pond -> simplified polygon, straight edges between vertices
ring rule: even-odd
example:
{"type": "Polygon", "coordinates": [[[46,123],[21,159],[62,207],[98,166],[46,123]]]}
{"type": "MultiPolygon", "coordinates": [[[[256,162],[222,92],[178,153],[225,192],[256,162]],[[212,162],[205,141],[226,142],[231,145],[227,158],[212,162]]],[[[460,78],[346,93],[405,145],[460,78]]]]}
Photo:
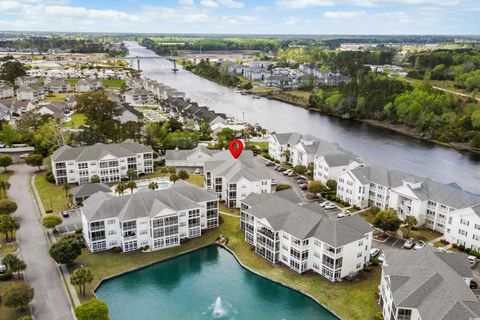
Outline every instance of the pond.
{"type": "Polygon", "coordinates": [[[96,292],[97,296],[108,304],[112,320],[130,320],[135,319],[150,320],[211,319],[252,320],[256,319],[273,320],[305,319],[332,320],[337,318],[320,305],[305,295],[256,275],[243,268],[229,252],[216,246],[209,247],[114,278],[103,282],[96,292]]]}

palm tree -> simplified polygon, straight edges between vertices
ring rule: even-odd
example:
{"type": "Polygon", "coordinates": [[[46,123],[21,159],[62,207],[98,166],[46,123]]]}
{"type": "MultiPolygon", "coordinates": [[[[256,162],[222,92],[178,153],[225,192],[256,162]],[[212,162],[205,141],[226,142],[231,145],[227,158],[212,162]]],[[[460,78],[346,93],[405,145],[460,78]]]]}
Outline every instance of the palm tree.
{"type": "Polygon", "coordinates": [[[115,192],[120,195],[123,195],[125,190],[127,189],[127,187],[125,183],[121,182],[117,184],[115,188],[115,192]]]}
{"type": "Polygon", "coordinates": [[[158,183],[153,181],[149,183],[148,188],[152,190],[154,190],[158,189],[158,183]]]}
{"type": "Polygon", "coordinates": [[[417,219],[413,216],[407,216],[404,221],[404,222],[407,226],[407,233],[406,237],[409,237],[411,231],[413,227],[417,225],[417,219]]]}
{"type": "Polygon", "coordinates": [[[10,184],[8,181],[2,179],[1,181],[0,179],[0,190],[2,190],[2,198],[6,198],[7,196],[7,192],[9,189],[11,185],[10,184]]]}
{"type": "Polygon", "coordinates": [[[85,297],[86,293],[86,292],[85,288],[87,283],[91,283],[93,280],[93,274],[91,270],[87,267],[81,266],[81,267],[73,271],[70,278],[70,281],[72,285],[78,285],[80,293],[85,297]]]}
{"type": "Polygon", "coordinates": [[[282,155],[283,156],[286,158],[286,162],[289,163],[290,161],[291,154],[289,150],[287,150],[283,152],[282,155]]]}
{"type": "Polygon", "coordinates": [[[131,194],[133,194],[133,191],[137,186],[135,182],[136,181],[130,180],[132,181],[129,181],[126,185],[127,188],[131,190],[131,194]]]}
{"type": "Polygon", "coordinates": [[[2,261],[3,264],[8,265],[12,272],[17,272],[17,278],[20,279],[20,272],[25,270],[27,266],[26,266],[25,262],[16,256],[11,254],[8,254],[2,261]]]}

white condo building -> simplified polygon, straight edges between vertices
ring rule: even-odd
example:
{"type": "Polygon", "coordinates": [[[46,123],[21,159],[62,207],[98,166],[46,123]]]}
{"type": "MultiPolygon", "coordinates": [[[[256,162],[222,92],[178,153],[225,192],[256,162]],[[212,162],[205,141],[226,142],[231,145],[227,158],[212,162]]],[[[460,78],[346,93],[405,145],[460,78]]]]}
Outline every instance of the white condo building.
{"type": "Polygon", "coordinates": [[[137,175],[151,173],[153,172],[153,149],[149,146],[144,146],[135,142],[125,141],[125,142],[114,144],[96,144],[91,146],[77,147],[63,146],[55,151],[51,157],[53,173],[57,184],[74,183],[82,184],[89,183],[93,176],[98,176],[102,183],[112,183],[117,182],[126,177],[129,170],[133,170],[137,175]]]}
{"type": "Polygon", "coordinates": [[[360,161],[357,157],[348,153],[335,153],[333,154],[328,154],[314,157],[314,168],[313,179],[321,182],[325,184],[329,180],[337,180],[346,170],[350,170],[360,166],[366,165],[360,161]]]}
{"type": "Polygon", "coordinates": [[[447,241],[451,243],[455,243],[474,250],[480,253],[480,204],[478,204],[451,212],[447,216],[447,224],[446,224],[444,236],[447,241]]]}
{"type": "Polygon", "coordinates": [[[212,160],[206,161],[204,165],[205,184],[206,188],[214,191],[220,199],[225,201],[227,206],[236,208],[240,208],[240,202],[252,193],[262,194],[275,192],[275,186],[272,182],[272,177],[262,164],[256,163],[253,154],[250,150],[244,150],[239,158],[235,159],[231,156],[229,151],[226,150],[214,155],[212,160]]]}
{"type": "Polygon", "coordinates": [[[178,181],[170,189],[138,192],[134,194],[116,197],[106,193],[98,192],[88,198],[81,209],[81,215],[84,238],[90,251],[97,252],[119,247],[126,252],[148,247],[152,251],[181,245],[181,239],[199,237],[207,229],[218,227],[218,199],[213,193],[183,181],[178,181]]]}
{"type": "Polygon", "coordinates": [[[317,203],[301,204],[301,199],[297,197],[293,190],[287,190],[271,194],[252,194],[245,199],[241,201],[241,228],[245,234],[245,241],[254,246],[256,253],[273,263],[281,263],[301,274],[311,270],[323,276],[331,281],[337,281],[347,276],[352,275],[363,269],[370,258],[369,254],[371,247],[373,232],[371,226],[357,215],[340,219],[330,215],[317,203]]]}
{"type": "Polygon", "coordinates": [[[473,277],[471,268],[466,256],[461,254],[443,253],[437,251],[433,248],[426,247],[421,250],[406,250],[386,251],[382,271],[381,282],[379,286],[380,295],[379,302],[384,319],[391,320],[471,320],[480,318],[480,303],[469,286],[473,277]]]}
{"type": "Polygon", "coordinates": [[[294,132],[288,133],[279,133],[273,134],[269,139],[269,155],[276,160],[283,162],[287,162],[286,151],[289,151],[292,146],[298,143],[302,135],[298,133],[294,132]]]}

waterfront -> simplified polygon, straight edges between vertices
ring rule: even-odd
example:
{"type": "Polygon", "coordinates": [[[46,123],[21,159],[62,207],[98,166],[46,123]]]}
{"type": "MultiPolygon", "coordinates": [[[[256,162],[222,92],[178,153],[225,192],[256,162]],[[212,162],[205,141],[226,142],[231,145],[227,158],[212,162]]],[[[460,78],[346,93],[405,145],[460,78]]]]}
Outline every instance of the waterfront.
{"type": "MultiPolygon", "coordinates": [[[[392,169],[402,170],[419,176],[428,177],[443,183],[455,182],[467,190],[480,194],[480,156],[467,152],[463,152],[410,137],[389,130],[353,120],[346,120],[324,115],[285,103],[266,99],[253,99],[249,96],[244,96],[231,89],[199,77],[189,72],[181,70],[175,74],[172,70],[172,63],[160,57],[156,59],[141,59],[140,64],[143,75],[175,88],[186,93],[187,97],[218,112],[222,112],[240,119],[244,116],[246,121],[259,124],[266,128],[277,132],[296,131],[301,133],[314,135],[331,142],[339,143],[342,147],[359,155],[367,164],[383,166],[392,169]]],[[[153,52],[140,46],[134,42],[126,42],[132,56],[148,57],[157,56],[153,52]]]]}
{"type": "Polygon", "coordinates": [[[249,272],[240,266],[233,256],[225,250],[216,246],[209,247],[130,273],[103,282],[97,292],[97,296],[109,305],[110,315],[113,320],[132,319],[157,319],[160,314],[162,319],[263,319],[267,320],[312,319],[326,320],[337,319],[332,314],[307,296],[249,272]]]}

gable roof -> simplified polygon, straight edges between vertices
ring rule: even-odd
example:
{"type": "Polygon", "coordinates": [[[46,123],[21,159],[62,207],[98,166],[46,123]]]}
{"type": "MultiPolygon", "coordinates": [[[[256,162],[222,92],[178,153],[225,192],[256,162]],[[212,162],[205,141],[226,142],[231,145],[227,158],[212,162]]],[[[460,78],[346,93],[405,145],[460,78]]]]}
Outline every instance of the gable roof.
{"type": "Polygon", "coordinates": [[[480,304],[473,293],[467,285],[463,278],[472,278],[472,271],[465,255],[438,252],[433,248],[427,247],[421,250],[406,250],[386,251],[383,273],[390,277],[391,289],[396,308],[417,308],[423,320],[465,320],[480,317],[480,304]]]}
{"type": "Polygon", "coordinates": [[[111,190],[107,185],[100,183],[88,183],[73,188],[71,189],[71,193],[74,198],[79,197],[88,197],[98,192],[104,192],[108,193],[112,191],[111,190]]]}
{"type": "Polygon", "coordinates": [[[123,141],[125,142],[114,144],[101,144],[101,143],[89,146],[75,147],[63,146],[58,149],[52,154],[51,158],[53,162],[75,160],[79,162],[86,161],[99,160],[109,154],[118,158],[123,157],[136,156],[137,153],[145,153],[154,152],[150,146],[144,146],[135,142],[129,141],[123,141]]]}
{"type": "Polygon", "coordinates": [[[336,248],[361,239],[368,233],[372,231],[371,226],[357,215],[340,219],[330,217],[318,203],[312,203],[304,205],[299,204],[298,197],[294,197],[291,192],[282,192],[284,191],[270,194],[251,194],[242,202],[251,206],[244,211],[260,219],[265,219],[275,231],[282,230],[301,240],[313,237],[318,239],[336,248]]]}

